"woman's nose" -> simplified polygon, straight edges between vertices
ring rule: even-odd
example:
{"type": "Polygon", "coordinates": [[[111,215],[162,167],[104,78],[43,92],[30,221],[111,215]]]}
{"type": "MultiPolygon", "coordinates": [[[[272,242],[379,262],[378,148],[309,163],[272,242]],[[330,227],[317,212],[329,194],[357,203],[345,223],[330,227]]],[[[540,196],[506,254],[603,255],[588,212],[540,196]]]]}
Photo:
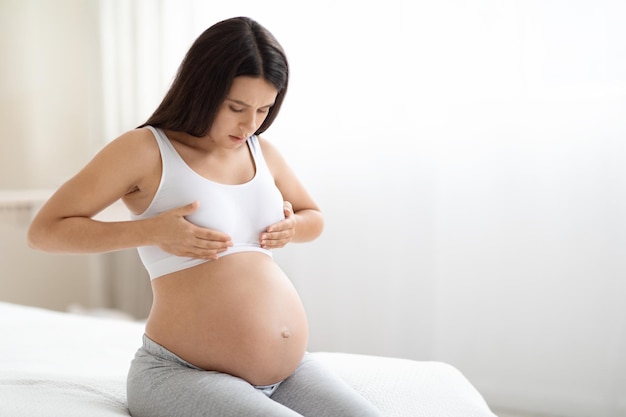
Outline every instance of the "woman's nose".
{"type": "Polygon", "coordinates": [[[243,116],[241,121],[240,122],[241,126],[245,129],[243,130],[250,133],[248,134],[252,134],[255,130],[256,132],[256,116],[255,112],[249,112],[243,116]]]}

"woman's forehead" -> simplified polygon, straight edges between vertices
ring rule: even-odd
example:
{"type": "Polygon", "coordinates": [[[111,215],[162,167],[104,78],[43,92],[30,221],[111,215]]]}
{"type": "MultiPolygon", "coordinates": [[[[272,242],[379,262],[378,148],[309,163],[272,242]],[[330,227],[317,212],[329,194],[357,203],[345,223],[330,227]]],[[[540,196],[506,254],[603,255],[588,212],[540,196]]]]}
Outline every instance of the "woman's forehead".
{"type": "Polygon", "coordinates": [[[274,85],[262,77],[239,76],[234,79],[227,97],[229,100],[238,102],[240,104],[255,107],[265,107],[273,104],[276,98],[278,91],[274,85]]]}

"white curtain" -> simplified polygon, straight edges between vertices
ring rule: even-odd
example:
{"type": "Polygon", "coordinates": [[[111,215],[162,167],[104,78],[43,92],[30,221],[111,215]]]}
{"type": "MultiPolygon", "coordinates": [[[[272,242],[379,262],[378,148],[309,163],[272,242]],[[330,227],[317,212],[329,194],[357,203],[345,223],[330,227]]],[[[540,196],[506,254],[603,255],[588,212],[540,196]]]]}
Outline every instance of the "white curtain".
{"type": "Polygon", "coordinates": [[[104,111],[105,137],[112,139],[121,133],[140,124],[148,118],[161,100],[174,76],[178,65],[195,35],[195,28],[188,23],[193,21],[193,5],[191,1],[167,0],[106,0],[100,2],[101,22],[101,38],[103,70],[104,111]]]}

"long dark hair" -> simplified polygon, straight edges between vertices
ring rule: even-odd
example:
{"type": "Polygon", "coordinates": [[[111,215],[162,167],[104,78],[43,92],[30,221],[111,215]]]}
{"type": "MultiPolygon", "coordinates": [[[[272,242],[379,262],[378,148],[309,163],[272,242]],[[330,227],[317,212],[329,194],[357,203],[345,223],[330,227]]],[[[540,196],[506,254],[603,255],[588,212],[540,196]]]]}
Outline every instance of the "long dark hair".
{"type": "Polygon", "coordinates": [[[215,24],[207,29],[196,39],[183,60],[172,84],[158,108],[142,126],[150,125],[165,129],[184,132],[197,137],[204,136],[209,130],[221,105],[226,98],[235,77],[240,76],[263,77],[278,90],[276,99],[263,123],[255,133],[260,134],[270,127],[277,115],[287,91],[289,71],[286,56],[281,46],[270,32],[253,19],[245,17],[235,17],[215,24]]]}

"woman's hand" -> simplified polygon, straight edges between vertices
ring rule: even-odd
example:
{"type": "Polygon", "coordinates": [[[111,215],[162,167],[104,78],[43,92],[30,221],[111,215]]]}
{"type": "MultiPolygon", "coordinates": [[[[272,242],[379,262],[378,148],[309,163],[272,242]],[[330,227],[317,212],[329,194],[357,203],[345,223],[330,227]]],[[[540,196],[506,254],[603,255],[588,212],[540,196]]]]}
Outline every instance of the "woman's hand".
{"type": "Polygon", "coordinates": [[[285,200],[283,209],[285,215],[285,219],[269,226],[260,236],[260,243],[262,248],[268,249],[281,248],[291,241],[295,235],[296,220],[292,206],[290,202],[286,201],[285,200]]]}
{"type": "Polygon", "coordinates": [[[187,205],[166,211],[155,217],[155,245],[159,246],[162,250],[175,255],[210,260],[214,260],[218,259],[218,254],[225,251],[233,244],[231,238],[227,234],[217,231],[200,227],[188,221],[185,217],[195,212],[199,206],[199,202],[196,201],[187,205]]]}

